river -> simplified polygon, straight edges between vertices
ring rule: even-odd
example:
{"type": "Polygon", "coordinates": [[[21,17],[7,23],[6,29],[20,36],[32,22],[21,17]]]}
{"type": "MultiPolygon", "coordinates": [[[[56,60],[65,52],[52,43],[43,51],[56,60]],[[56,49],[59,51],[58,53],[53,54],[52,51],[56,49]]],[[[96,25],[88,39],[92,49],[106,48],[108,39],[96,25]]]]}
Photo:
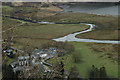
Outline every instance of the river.
{"type": "Polygon", "coordinates": [[[88,32],[94,30],[94,26],[96,26],[94,24],[82,23],[79,24],[84,24],[90,26],[90,28],[86,30],[78,32],[72,34],[66,35],[66,36],[54,39],[53,40],[60,42],[58,41],[62,42],[69,41],[84,42],[89,42],[102,43],[107,43],[116,44],[120,44],[120,41],[116,41],[106,40],[100,40],[86,39],[76,38],[76,35],[88,32]]]}
{"type": "MultiPolygon", "coordinates": [[[[118,5],[116,5],[112,3],[76,3],[72,4],[61,4],[58,6],[64,9],[64,12],[62,13],[66,12],[70,12],[68,11],[73,12],[80,12],[87,13],[96,14],[100,14],[105,15],[103,14],[107,15],[105,14],[110,15],[118,15],[118,5]]],[[[78,34],[81,34],[87,32],[92,31],[95,25],[94,24],[84,23],[85,25],[89,25],[90,27],[89,29],[84,31],[78,32],[71,34],[65,36],[60,38],[54,39],[52,39],[59,42],[60,41],[64,42],[65,41],[69,41],[84,42],[91,42],[102,43],[106,43],[119,44],[120,42],[120,41],[116,41],[104,40],[100,40],[86,39],[82,39],[74,37],[78,34]]],[[[61,23],[47,22],[42,21],[40,22],[36,22],[34,23],[47,24],[63,24],[65,23],[61,23]]],[[[30,21],[26,20],[24,21],[32,22],[34,21],[30,21]]],[[[82,23],[78,23],[76,24],[80,24],[82,23]]],[[[10,18],[12,18],[11,16],[10,18]]],[[[69,24],[71,24],[70,22],[69,24]]]]}
{"type": "MultiPolygon", "coordinates": [[[[91,27],[88,29],[83,31],[77,32],[67,35],[66,36],[54,39],[51,39],[58,42],[72,41],[81,42],[90,42],[103,43],[107,43],[116,44],[120,44],[120,41],[116,41],[106,40],[100,40],[86,39],[76,38],[75,36],[79,34],[85,33],[90,31],[94,30],[95,25],[94,24],[84,23],[67,23],[68,24],[83,24],[88,25],[91,27]]],[[[40,22],[35,21],[35,22],[28,20],[21,19],[7,16],[4,17],[9,17],[9,18],[21,20],[29,22],[37,23],[44,24],[67,24],[65,23],[61,23],[49,22],[42,21],[40,22]]],[[[2,41],[1,38],[0,41],[2,41]]]]}
{"type": "MultiPolygon", "coordinates": [[[[71,4],[60,4],[59,7],[64,9],[64,12],[79,12],[93,14],[97,14],[108,15],[117,16],[118,14],[118,5],[116,5],[113,3],[75,3],[71,4]]],[[[89,25],[90,27],[89,29],[84,31],[78,32],[71,34],[65,36],[60,38],[54,39],[52,40],[59,41],[63,41],[61,42],[69,41],[84,42],[89,42],[104,43],[119,44],[120,44],[120,41],[103,40],[98,40],[88,39],[84,39],[76,38],[75,36],[79,34],[85,33],[93,30],[93,29],[95,25],[93,24],[84,23],[85,25],[89,25]]]]}

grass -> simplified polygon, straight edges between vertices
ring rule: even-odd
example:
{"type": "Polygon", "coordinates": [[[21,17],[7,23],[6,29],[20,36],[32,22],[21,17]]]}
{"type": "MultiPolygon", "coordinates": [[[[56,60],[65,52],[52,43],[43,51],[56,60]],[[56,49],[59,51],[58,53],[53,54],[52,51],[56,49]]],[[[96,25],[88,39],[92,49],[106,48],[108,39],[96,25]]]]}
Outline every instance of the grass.
{"type": "Polygon", "coordinates": [[[5,12],[4,10],[8,11],[9,12],[11,11],[16,12],[20,12],[18,13],[17,13],[13,16],[22,18],[27,19],[28,19],[29,16],[29,19],[41,21],[45,21],[60,22],[81,22],[92,23],[96,24],[96,30],[91,32],[86,33],[78,35],[77,36],[78,38],[82,38],[97,39],[112,40],[118,40],[118,18],[114,16],[110,16],[109,14],[109,16],[97,15],[93,14],[79,13],[72,13],[68,12],[63,14],[57,14],[52,12],[41,10],[41,7],[37,8],[33,7],[24,7],[26,6],[20,7],[14,7],[4,6],[3,8],[3,12],[5,12]]]}
{"type": "Polygon", "coordinates": [[[76,51],[80,52],[80,54],[82,58],[83,63],[79,64],[76,64],[76,65],[81,73],[79,74],[84,75],[88,74],[86,73],[87,71],[91,66],[91,65],[95,65],[97,67],[105,66],[106,68],[107,73],[109,76],[110,77],[118,77],[118,67],[117,63],[114,63],[109,59],[105,57],[100,57],[102,54],[101,53],[97,54],[97,53],[90,49],[90,46],[86,46],[87,43],[75,43],[77,42],[73,43],[75,46],[76,51]]]}
{"type": "Polygon", "coordinates": [[[38,20],[43,17],[45,17],[52,16],[56,14],[57,13],[51,11],[54,11],[54,8],[56,12],[57,11],[61,10],[61,9],[53,7],[48,7],[48,9],[46,8],[42,10],[40,6],[40,4],[39,4],[35,6],[30,7],[32,6],[29,6],[25,5],[17,7],[13,6],[12,7],[9,5],[2,5],[2,11],[4,15],[10,16],[14,17],[13,16],[18,18],[29,19],[37,20],[38,18],[38,20]]]}
{"type": "Polygon", "coordinates": [[[108,29],[117,29],[118,27],[118,18],[113,16],[104,16],[92,14],[80,13],[71,13],[67,12],[67,13],[55,15],[56,16],[52,16],[48,17],[42,19],[46,21],[62,22],[84,22],[93,23],[97,25],[96,28],[99,29],[103,29],[101,28],[108,29]]]}
{"type": "Polygon", "coordinates": [[[33,49],[36,47],[41,48],[42,45],[49,42],[52,42],[52,40],[40,39],[31,39],[27,38],[29,39],[25,38],[17,38],[15,39],[16,43],[15,42],[14,46],[19,49],[23,49],[24,47],[28,45],[33,49]]]}
{"type": "Polygon", "coordinates": [[[100,16],[92,14],[78,13],[66,13],[58,15],[57,15],[45,18],[42,19],[45,20],[49,21],[62,22],[81,22],[92,23],[96,25],[95,29],[94,31],[81,34],[77,35],[78,38],[84,38],[91,39],[106,40],[117,40],[119,39],[118,34],[119,30],[117,29],[119,29],[118,22],[118,18],[113,16],[100,16]]]}
{"type": "Polygon", "coordinates": [[[51,40],[58,37],[66,36],[68,34],[75,32],[84,30],[88,28],[90,26],[82,25],[74,24],[68,25],[70,24],[66,25],[68,24],[51,24],[47,25],[33,24],[29,25],[31,24],[27,25],[29,26],[21,26],[16,28],[16,30],[17,34],[16,32],[17,37],[15,39],[16,42],[22,44],[22,45],[26,45],[28,44],[32,47],[40,47],[45,43],[53,41],[51,40]]]}
{"type": "Polygon", "coordinates": [[[100,52],[99,54],[94,51],[90,48],[91,47],[87,45],[90,43],[86,43],[78,42],[80,43],[76,42],[71,42],[75,47],[75,51],[73,53],[65,55],[64,57],[50,59],[48,62],[53,63],[55,63],[61,61],[62,59],[63,58],[65,66],[65,69],[68,70],[72,67],[75,66],[77,67],[77,69],[79,72],[82,78],[83,77],[88,77],[88,70],[92,67],[90,66],[94,65],[99,68],[103,66],[105,66],[107,73],[110,78],[114,78],[118,77],[118,67],[117,63],[113,63],[112,60],[109,59],[104,56],[105,57],[99,57],[105,52],[100,52]],[[79,53],[79,58],[80,56],[81,60],[79,63],[74,63],[72,56],[73,54],[77,54],[75,53],[79,53]]]}
{"type": "Polygon", "coordinates": [[[93,31],[81,34],[79,34],[75,37],[81,38],[90,39],[103,40],[119,40],[120,38],[118,35],[118,32],[120,31],[116,30],[97,30],[93,31]]]}
{"type": "Polygon", "coordinates": [[[3,5],[2,8],[2,13],[5,15],[10,15],[12,13],[13,9],[13,8],[9,6],[3,5]]]}
{"type": "Polygon", "coordinates": [[[2,29],[3,31],[11,27],[16,27],[20,24],[22,23],[18,20],[7,18],[3,17],[2,22],[3,20],[2,25],[2,29]]]}
{"type": "Polygon", "coordinates": [[[18,30],[16,31],[18,35],[19,36],[33,38],[43,38],[50,39],[59,37],[64,36],[71,33],[84,30],[88,28],[89,26],[78,24],[51,24],[43,25],[37,24],[39,25],[34,24],[36,25],[32,24],[34,25],[24,26],[19,27],[15,28],[18,30]]]}
{"type": "Polygon", "coordinates": [[[91,32],[80,34],[76,36],[79,38],[83,38],[96,39],[103,40],[101,39],[106,40],[117,40],[119,39],[118,34],[119,30],[117,29],[119,29],[118,22],[118,18],[114,16],[102,16],[93,14],[79,13],[63,13],[65,14],[61,14],[53,16],[52,16],[45,18],[43,18],[43,20],[48,21],[63,22],[79,22],[92,23],[96,25],[95,28],[95,30],[91,32]]]}
{"type": "Polygon", "coordinates": [[[91,44],[87,45],[90,46],[92,50],[93,50],[97,53],[99,54],[100,51],[102,54],[101,56],[105,56],[110,59],[113,60],[114,63],[115,61],[118,62],[118,60],[119,54],[118,54],[120,46],[119,48],[119,44],[104,44],[100,43],[102,44],[96,43],[93,44],[92,42],[91,44]]]}
{"type": "MultiPolygon", "coordinates": [[[[82,24],[42,24],[26,23],[26,22],[14,19],[7,18],[3,18],[3,30],[6,30],[11,27],[16,27],[12,30],[14,30],[14,32],[13,36],[18,36],[14,39],[17,44],[16,48],[18,45],[18,44],[22,46],[29,44],[31,44],[29,45],[33,47],[31,48],[36,47],[40,47],[42,44],[52,41],[52,39],[60,37],[65,36],[71,33],[84,30],[90,27],[82,24]]],[[[7,31],[5,35],[5,32],[3,35],[3,39],[7,33],[8,36],[7,31]]]]}
{"type": "Polygon", "coordinates": [[[5,62],[6,65],[9,65],[17,59],[13,58],[6,57],[5,62]]]}

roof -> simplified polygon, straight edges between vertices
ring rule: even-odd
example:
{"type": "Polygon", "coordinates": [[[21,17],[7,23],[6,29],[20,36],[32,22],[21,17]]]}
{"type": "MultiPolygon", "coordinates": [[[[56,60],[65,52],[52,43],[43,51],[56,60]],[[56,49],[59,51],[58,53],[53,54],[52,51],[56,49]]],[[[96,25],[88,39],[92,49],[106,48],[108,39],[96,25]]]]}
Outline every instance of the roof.
{"type": "Polygon", "coordinates": [[[20,60],[21,59],[29,59],[31,57],[27,56],[22,56],[17,58],[20,60]]]}
{"type": "Polygon", "coordinates": [[[40,57],[46,57],[48,55],[46,54],[41,54],[40,57]]]}

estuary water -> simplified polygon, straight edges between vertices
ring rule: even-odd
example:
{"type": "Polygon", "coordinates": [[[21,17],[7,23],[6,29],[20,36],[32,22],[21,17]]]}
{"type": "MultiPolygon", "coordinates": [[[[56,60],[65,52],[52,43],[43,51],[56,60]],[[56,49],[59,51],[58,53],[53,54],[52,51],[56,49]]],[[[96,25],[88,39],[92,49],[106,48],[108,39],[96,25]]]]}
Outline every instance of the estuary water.
{"type": "Polygon", "coordinates": [[[64,9],[64,12],[79,12],[93,14],[97,14],[110,15],[118,15],[118,9],[119,9],[118,5],[116,5],[112,3],[76,3],[72,4],[63,4],[58,6],[64,9]]]}

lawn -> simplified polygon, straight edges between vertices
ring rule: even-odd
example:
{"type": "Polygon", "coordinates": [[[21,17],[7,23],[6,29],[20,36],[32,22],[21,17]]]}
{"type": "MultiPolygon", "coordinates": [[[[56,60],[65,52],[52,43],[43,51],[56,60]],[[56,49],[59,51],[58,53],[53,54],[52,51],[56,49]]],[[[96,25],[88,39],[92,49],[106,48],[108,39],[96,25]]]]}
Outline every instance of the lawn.
{"type": "Polygon", "coordinates": [[[78,70],[79,70],[81,75],[85,76],[87,73],[86,74],[87,70],[92,66],[90,65],[94,65],[99,68],[100,67],[105,66],[106,68],[107,73],[109,76],[110,77],[118,77],[118,67],[117,63],[113,63],[112,60],[111,60],[107,58],[105,57],[107,56],[101,57],[100,57],[104,52],[99,53],[99,54],[94,51],[89,47],[91,46],[87,46],[87,43],[81,43],[73,42],[73,43],[75,46],[76,51],[80,53],[82,59],[81,59],[83,62],[79,64],[76,64],[77,68],[78,66],[78,70]]]}
{"type": "Polygon", "coordinates": [[[49,59],[51,60],[47,61],[54,64],[59,62],[63,60],[64,64],[65,64],[65,68],[66,70],[70,70],[71,67],[76,66],[78,71],[79,71],[81,77],[88,77],[88,70],[92,67],[90,66],[94,65],[98,68],[103,67],[101,66],[105,66],[107,73],[109,77],[114,78],[118,77],[118,66],[116,62],[114,62],[105,56],[103,57],[100,56],[103,55],[104,52],[102,52],[96,53],[96,52],[92,50],[90,46],[87,45],[90,43],[75,42],[69,42],[75,46],[75,50],[74,52],[70,54],[66,54],[65,56],[57,58],[49,59]],[[81,58],[81,61],[78,63],[74,63],[72,55],[74,54],[78,54],[79,52],[79,58],[81,58]]]}

